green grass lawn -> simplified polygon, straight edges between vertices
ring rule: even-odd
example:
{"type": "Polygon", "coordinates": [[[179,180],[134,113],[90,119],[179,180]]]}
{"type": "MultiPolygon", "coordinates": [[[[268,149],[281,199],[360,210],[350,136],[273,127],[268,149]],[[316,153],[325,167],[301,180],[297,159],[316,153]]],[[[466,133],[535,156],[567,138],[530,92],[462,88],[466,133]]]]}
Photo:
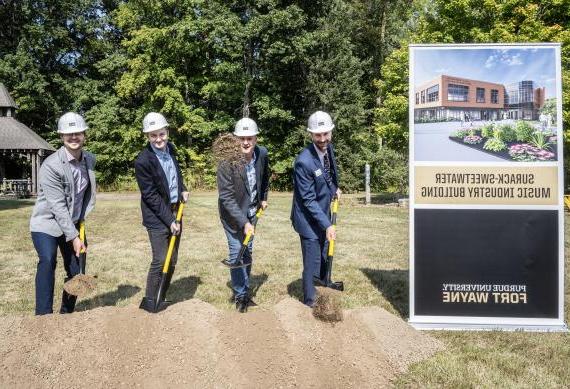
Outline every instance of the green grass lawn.
{"type": "MultiPolygon", "coordinates": [[[[395,382],[397,386],[464,387],[570,387],[570,335],[562,334],[507,332],[430,332],[447,345],[447,350],[413,366],[395,382]]],[[[408,210],[393,207],[363,206],[359,196],[346,196],[340,206],[338,218],[338,232],[333,279],[345,281],[344,306],[348,308],[377,305],[407,320],[408,315],[408,210]]],[[[100,196],[94,212],[87,219],[87,230],[89,242],[87,273],[99,276],[96,295],[78,302],[78,311],[109,305],[121,306],[139,303],[143,294],[150,257],[150,249],[146,232],[140,223],[140,209],[137,195],[104,194],[100,196]]],[[[168,298],[179,302],[194,297],[224,309],[233,309],[228,270],[219,263],[227,254],[227,245],[218,217],[216,192],[194,193],[185,211],[184,230],[179,253],[179,261],[168,298]]],[[[291,195],[272,193],[268,210],[259,222],[255,244],[252,284],[256,302],[263,306],[271,306],[287,296],[301,297],[301,277],[302,266],[299,238],[290,225],[289,218],[291,195]]],[[[37,257],[28,232],[28,223],[34,201],[22,200],[0,200],[0,315],[24,314],[32,316],[34,307],[34,280],[37,257]]],[[[57,310],[63,281],[63,266],[59,262],[55,301],[57,310]]]]}

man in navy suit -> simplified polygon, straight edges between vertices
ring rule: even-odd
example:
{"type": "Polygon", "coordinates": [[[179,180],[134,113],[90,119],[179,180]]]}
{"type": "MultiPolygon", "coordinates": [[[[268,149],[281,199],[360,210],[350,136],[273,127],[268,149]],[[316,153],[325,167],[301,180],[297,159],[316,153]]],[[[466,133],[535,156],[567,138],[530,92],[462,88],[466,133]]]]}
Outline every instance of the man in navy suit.
{"type": "Polygon", "coordinates": [[[291,220],[295,230],[300,236],[303,259],[303,303],[312,307],[314,304],[316,291],[313,282],[313,276],[324,280],[325,274],[325,262],[327,257],[328,241],[336,239],[336,233],[330,219],[330,204],[335,195],[340,198],[340,191],[338,187],[338,171],[331,142],[334,125],[329,114],[318,110],[309,117],[307,130],[311,133],[312,143],[305,148],[296,159],[294,166],[294,193],[291,216],[291,220]]]}

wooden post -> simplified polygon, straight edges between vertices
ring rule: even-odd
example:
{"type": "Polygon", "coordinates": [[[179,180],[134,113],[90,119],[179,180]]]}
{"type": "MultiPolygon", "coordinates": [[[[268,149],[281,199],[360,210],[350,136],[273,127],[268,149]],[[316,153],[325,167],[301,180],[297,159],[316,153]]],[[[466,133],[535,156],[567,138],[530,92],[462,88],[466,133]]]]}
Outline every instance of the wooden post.
{"type": "Polygon", "coordinates": [[[370,182],[370,166],[367,162],[365,165],[365,184],[366,198],[365,203],[366,201],[366,205],[370,205],[371,203],[370,182]]]}
{"type": "Polygon", "coordinates": [[[31,157],[31,167],[32,173],[31,194],[34,195],[37,193],[37,154],[32,152],[31,157]]]}

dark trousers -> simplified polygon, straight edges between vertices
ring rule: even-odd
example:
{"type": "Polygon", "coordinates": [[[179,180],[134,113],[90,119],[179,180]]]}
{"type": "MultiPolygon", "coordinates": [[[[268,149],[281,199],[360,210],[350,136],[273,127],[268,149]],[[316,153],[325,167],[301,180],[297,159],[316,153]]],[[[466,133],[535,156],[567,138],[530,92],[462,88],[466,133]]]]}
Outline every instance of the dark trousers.
{"type": "MultiPolygon", "coordinates": [[[[169,229],[147,229],[150,241],[152,253],[152,259],[147,278],[147,282],[145,294],[146,298],[154,299],[156,298],[168,249],[171,234],[169,229]]],[[[168,288],[177,262],[179,242],[180,242],[180,234],[176,240],[176,241],[170,262],[170,270],[167,274],[166,285],[166,289],[168,288]]]]}
{"type": "MultiPolygon", "coordinates": [[[[57,252],[58,246],[63,259],[66,276],[65,281],[69,280],[75,275],[79,273],[79,266],[78,259],[74,254],[72,242],[66,242],[64,236],[54,237],[48,234],[40,232],[32,232],[31,234],[33,243],[39,258],[35,280],[35,293],[36,301],[35,314],[40,315],[53,313],[53,300],[55,277],[55,273],[57,261],[57,252]]],[[[62,302],[60,313],[70,313],[74,311],[76,300],[76,296],[69,295],[64,289],[62,297],[62,302]]]]}
{"type": "Polygon", "coordinates": [[[303,271],[302,275],[303,291],[303,303],[309,306],[313,306],[316,298],[316,290],[313,281],[313,276],[324,280],[328,245],[324,232],[319,239],[310,239],[300,236],[303,259],[303,271]]]}

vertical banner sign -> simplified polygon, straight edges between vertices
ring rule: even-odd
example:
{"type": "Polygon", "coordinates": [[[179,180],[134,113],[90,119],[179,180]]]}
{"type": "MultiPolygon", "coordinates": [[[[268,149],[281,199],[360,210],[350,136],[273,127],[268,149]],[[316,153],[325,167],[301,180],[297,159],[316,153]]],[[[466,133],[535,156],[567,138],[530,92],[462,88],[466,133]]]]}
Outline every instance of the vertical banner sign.
{"type": "Polygon", "coordinates": [[[564,314],[563,150],[560,44],[489,44],[485,45],[410,45],[410,323],[417,329],[517,329],[543,331],[565,331],[564,314]]]}

